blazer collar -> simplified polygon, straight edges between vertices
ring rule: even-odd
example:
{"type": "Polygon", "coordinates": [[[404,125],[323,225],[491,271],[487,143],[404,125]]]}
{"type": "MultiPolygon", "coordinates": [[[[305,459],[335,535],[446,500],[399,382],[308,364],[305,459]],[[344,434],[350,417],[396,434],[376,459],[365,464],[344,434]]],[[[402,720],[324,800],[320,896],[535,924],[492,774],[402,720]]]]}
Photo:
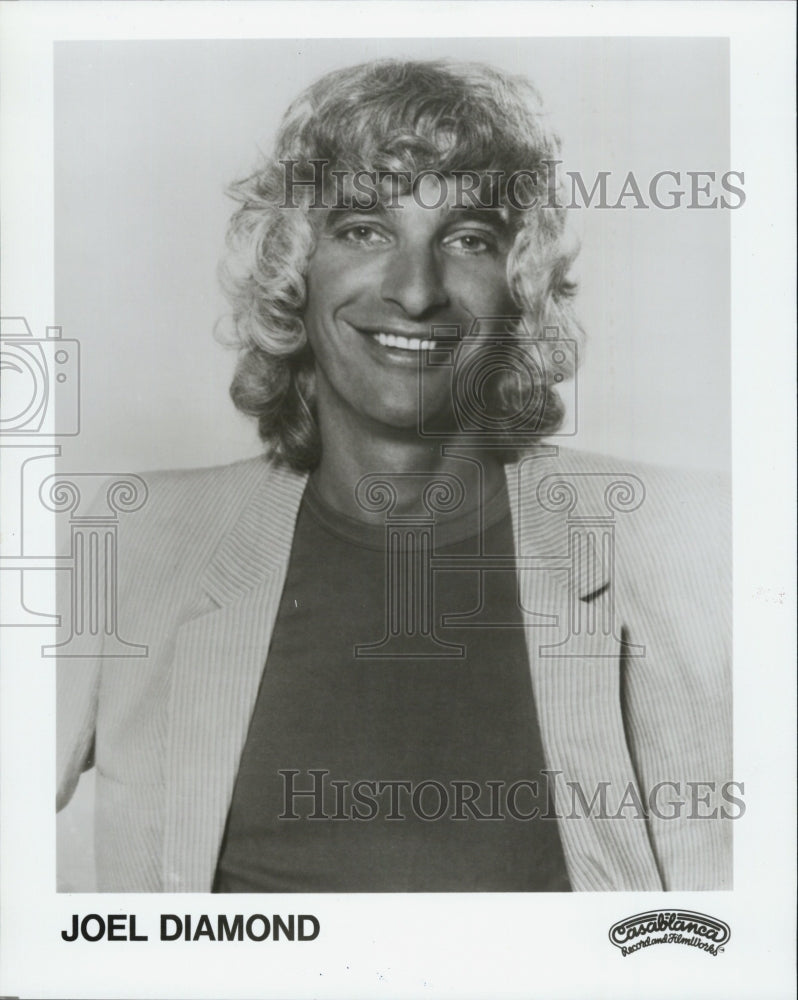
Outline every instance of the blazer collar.
{"type": "MultiPolygon", "coordinates": [[[[583,517],[583,511],[601,512],[597,492],[601,485],[596,477],[564,470],[556,446],[540,446],[505,467],[518,553],[535,558],[566,562],[573,554],[575,527],[580,525],[579,544],[584,550],[570,579],[579,597],[585,601],[606,588],[611,583],[612,561],[599,559],[590,535],[591,527],[612,527],[612,519],[583,517]]],[[[284,467],[264,462],[249,499],[235,523],[214,552],[201,581],[201,587],[218,607],[230,605],[277,572],[283,571],[290,557],[295,521],[308,476],[284,467]]]]}
{"type": "Polygon", "coordinates": [[[166,792],[162,859],[162,888],[167,891],[210,891],[238,766],[274,626],[290,554],[295,520],[307,477],[261,461],[257,466],[254,486],[250,479],[237,480],[234,488],[250,490],[248,499],[214,552],[199,583],[210,604],[180,627],[175,639],[165,760],[166,792]]]}
{"type": "Polygon", "coordinates": [[[232,528],[221,541],[207,566],[200,585],[218,606],[223,607],[234,603],[287,565],[290,554],[296,517],[308,477],[285,467],[263,462],[260,473],[250,497],[232,528]]]}
{"type": "Polygon", "coordinates": [[[507,464],[505,468],[519,559],[539,561],[541,569],[548,565],[553,572],[560,570],[567,578],[569,591],[577,598],[586,601],[607,590],[612,582],[613,561],[611,545],[608,552],[603,536],[614,533],[614,520],[604,501],[604,493],[613,477],[572,469],[573,459],[565,462],[556,446],[541,445],[529,451],[516,462],[507,464]]]}

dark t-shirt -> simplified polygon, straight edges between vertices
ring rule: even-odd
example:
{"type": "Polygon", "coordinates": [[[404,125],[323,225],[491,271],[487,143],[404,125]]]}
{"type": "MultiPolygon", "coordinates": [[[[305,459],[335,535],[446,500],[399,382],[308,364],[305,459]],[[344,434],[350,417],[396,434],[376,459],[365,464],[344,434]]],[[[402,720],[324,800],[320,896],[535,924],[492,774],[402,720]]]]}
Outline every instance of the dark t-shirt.
{"type": "Polygon", "coordinates": [[[569,888],[556,819],[519,818],[547,808],[542,751],[517,592],[512,524],[505,490],[486,504],[481,514],[437,519],[432,537],[425,526],[406,526],[388,542],[385,530],[347,518],[327,506],[310,483],[300,507],[286,581],[266,665],[239,768],[214,885],[219,892],[362,891],[563,891],[569,888]],[[480,557],[505,556],[490,569],[480,571],[480,557]],[[423,549],[430,541],[433,572],[427,577],[423,549]],[[467,623],[446,620],[451,615],[471,615],[467,623]]]}

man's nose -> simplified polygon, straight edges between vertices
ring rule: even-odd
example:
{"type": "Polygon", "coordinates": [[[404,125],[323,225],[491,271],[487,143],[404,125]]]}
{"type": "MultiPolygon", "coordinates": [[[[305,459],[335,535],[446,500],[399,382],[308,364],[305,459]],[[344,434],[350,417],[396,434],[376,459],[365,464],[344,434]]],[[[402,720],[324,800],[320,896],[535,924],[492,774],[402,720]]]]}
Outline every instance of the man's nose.
{"type": "Polygon", "coordinates": [[[441,266],[432,248],[403,248],[390,257],[382,284],[382,296],[385,300],[398,304],[408,316],[419,319],[448,303],[449,297],[446,288],[441,266]]]}

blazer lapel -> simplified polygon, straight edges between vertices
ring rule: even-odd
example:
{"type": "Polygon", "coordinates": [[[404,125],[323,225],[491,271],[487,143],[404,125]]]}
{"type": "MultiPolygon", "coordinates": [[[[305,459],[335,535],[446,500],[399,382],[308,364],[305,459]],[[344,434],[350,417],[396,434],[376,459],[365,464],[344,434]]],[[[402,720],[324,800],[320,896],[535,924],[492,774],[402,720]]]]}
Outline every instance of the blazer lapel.
{"type": "Polygon", "coordinates": [[[166,807],[163,860],[163,890],[168,891],[210,891],[239,762],[265,662],[287,570],[295,522],[306,478],[289,470],[264,466],[264,477],[236,523],[215,552],[201,582],[209,609],[184,625],[177,635],[172,681],[166,767],[166,807]]]}
{"type": "Polygon", "coordinates": [[[559,473],[555,450],[536,452],[506,469],[516,542],[520,597],[527,624],[526,634],[534,694],[548,767],[555,772],[555,808],[560,819],[560,831],[573,889],[594,891],[662,889],[645,819],[636,816],[634,807],[625,809],[619,818],[599,818],[600,796],[592,810],[584,809],[576,797],[578,818],[569,818],[577,787],[588,802],[604,787],[610,816],[616,813],[621,802],[638,791],[635,772],[626,741],[621,706],[620,674],[622,648],[620,626],[605,626],[615,613],[612,554],[597,538],[596,530],[574,530],[574,502],[567,490],[594,489],[595,483],[582,484],[579,474],[559,473]]]}

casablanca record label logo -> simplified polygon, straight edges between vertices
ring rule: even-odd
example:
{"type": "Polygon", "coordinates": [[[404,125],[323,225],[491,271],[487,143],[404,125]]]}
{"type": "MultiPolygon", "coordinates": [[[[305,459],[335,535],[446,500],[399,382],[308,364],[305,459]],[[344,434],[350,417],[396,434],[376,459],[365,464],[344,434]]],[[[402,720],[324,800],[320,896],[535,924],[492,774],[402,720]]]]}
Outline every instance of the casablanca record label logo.
{"type": "Polygon", "coordinates": [[[609,938],[612,944],[619,948],[624,957],[651,946],[661,944],[680,944],[698,948],[713,956],[722,952],[730,937],[730,928],[726,923],[708,915],[689,910],[655,910],[627,917],[610,927],[609,938]]]}

